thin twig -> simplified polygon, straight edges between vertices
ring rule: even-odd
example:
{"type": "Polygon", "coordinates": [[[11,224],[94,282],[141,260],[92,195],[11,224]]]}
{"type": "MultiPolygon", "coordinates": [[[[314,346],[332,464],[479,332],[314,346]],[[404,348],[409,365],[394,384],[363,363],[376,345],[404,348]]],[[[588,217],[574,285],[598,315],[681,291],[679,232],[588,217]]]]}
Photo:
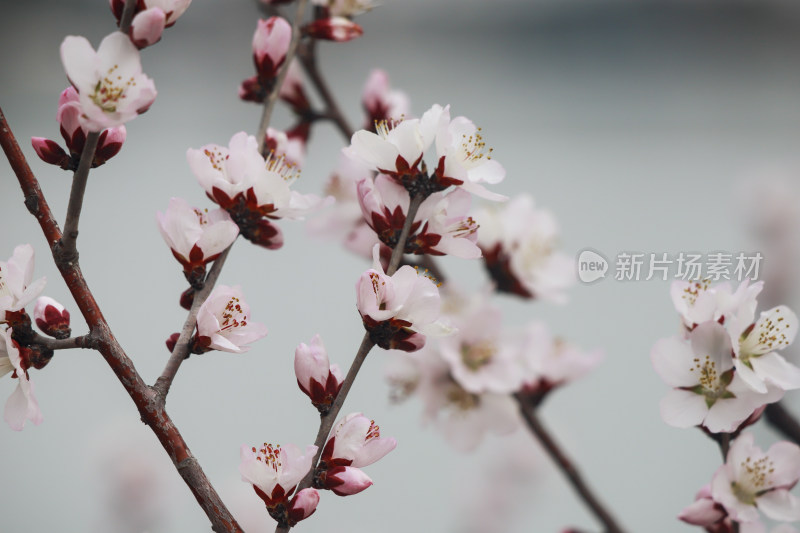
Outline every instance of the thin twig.
{"type": "Polygon", "coordinates": [[[223,251],[215,261],[204,281],[202,289],[194,294],[191,308],[172,353],[161,375],[157,380],[153,387],[158,394],[162,402],[166,402],[166,397],[173,381],[183,361],[189,354],[191,336],[195,328],[198,311],[207,298],[216,283],[233,243],[228,248],[223,251]]]}
{"type": "Polygon", "coordinates": [[[113,334],[84,278],[77,262],[60,261],[57,245],[62,236],[42,191],[0,109],[0,144],[9,161],[24,194],[26,207],[36,218],[47,240],[57,266],[80,311],[92,332],[97,349],[102,355],[137,407],[142,420],[154,433],[212,524],[212,529],[218,533],[242,533],[241,528],[221,500],[163,406],[159,404],[156,394],[143,380],[113,334]]]}
{"type": "Polygon", "coordinates": [[[390,259],[386,274],[390,276],[394,274],[399,266],[405,250],[405,246],[408,239],[413,222],[419,208],[424,199],[423,194],[416,194],[411,198],[404,225],[398,238],[398,243],[394,248],[390,259]]]}
{"type": "Polygon", "coordinates": [[[55,350],[73,349],[77,348],[92,349],[94,348],[94,339],[91,334],[76,337],[72,337],[65,339],[56,339],[44,336],[33,331],[32,343],[41,345],[48,349],[55,350]]]}
{"type": "Polygon", "coordinates": [[[721,433],[718,441],[723,463],[727,460],[728,453],[730,446],[730,433],[721,433]]]}
{"type": "Polygon", "coordinates": [[[65,261],[77,261],[76,241],[78,236],[78,227],[89,173],[101,132],[90,132],[87,136],[77,170],[74,173],[65,222],[63,235],[58,252],[65,261]]]}
{"type": "Polygon", "coordinates": [[[259,152],[264,155],[266,143],[266,132],[270,122],[273,109],[276,102],[282,85],[287,75],[292,58],[295,56],[301,35],[300,28],[307,0],[298,0],[297,8],[292,25],[292,38],[286,55],[278,76],[275,81],[275,85],[265,101],[262,116],[257,135],[259,142],[259,152]]]}
{"type": "Polygon", "coordinates": [[[352,128],[341,111],[326,82],[320,72],[317,63],[315,42],[313,39],[310,44],[301,48],[298,52],[298,58],[305,71],[314,85],[325,105],[327,110],[321,115],[332,121],[337,127],[345,139],[346,142],[350,142],[354,132],[352,128]]]}
{"type": "Polygon", "coordinates": [[[796,444],[800,445],[800,424],[796,418],[787,410],[781,402],[767,404],[764,414],[766,421],[772,426],[783,434],[787,438],[796,444]]]}
{"type": "Polygon", "coordinates": [[[566,476],[574,489],[606,529],[607,533],[622,533],[623,529],[618,525],[610,513],[593,493],[571,461],[542,424],[538,418],[535,409],[526,402],[524,397],[517,394],[515,396],[519,404],[521,412],[531,431],[545,449],[551,458],[566,476]]]}

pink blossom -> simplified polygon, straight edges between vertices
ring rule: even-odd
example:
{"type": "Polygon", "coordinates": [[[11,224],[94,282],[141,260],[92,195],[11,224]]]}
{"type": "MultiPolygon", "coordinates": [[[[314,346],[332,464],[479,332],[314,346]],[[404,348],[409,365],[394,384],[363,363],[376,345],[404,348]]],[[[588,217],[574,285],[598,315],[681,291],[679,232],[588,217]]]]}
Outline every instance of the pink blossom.
{"type": "Polygon", "coordinates": [[[711,485],[712,499],[722,505],[733,520],[741,522],[753,522],[759,519],[759,510],[771,519],[785,521],[800,520],[800,501],[788,491],[800,478],[800,446],[784,441],[773,444],[765,454],[754,443],[753,433],[743,433],[731,445],[725,464],[720,467],[714,475],[711,485]]]}
{"type": "Polygon", "coordinates": [[[675,388],[661,401],[661,413],[665,423],[678,427],[704,426],[711,432],[732,432],[760,406],[778,401],[783,395],[783,390],[777,387],[770,387],[763,395],[751,390],[734,370],[730,339],[724,327],[716,322],[711,321],[700,324],[690,334],[691,344],[687,344],[680,336],[659,340],[651,351],[651,360],[657,372],[667,384],[675,388]]]}
{"type": "Polygon", "coordinates": [[[262,324],[250,321],[250,308],[244,300],[242,292],[238,286],[233,287],[218,285],[211,293],[199,309],[197,317],[197,331],[195,343],[196,348],[207,350],[212,349],[235,353],[242,353],[249,350],[249,344],[267,335],[267,328],[262,324]]]}
{"type": "Polygon", "coordinates": [[[42,296],[36,302],[34,309],[34,319],[37,327],[46,334],[55,338],[62,339],[68,338],[71,334],[70,323],[70,315],[67,309],[61,304],[50,297],[42,296]]]}
{"type": "MultiPolygon", "coordinates": [[[[80,99],[78,94],[74,87],[70,86],[61,93],[58,106],[57,119],[60,125],[60,132],[65,142],[69,153],[65,152],[56,142],[48,139],[37,137],[32,137],[32,144],[38,156],[44,161],[50,164],[56,165],[65,170],[73,171],[77,169],[84,146],[88,131],[82,126],[79,118],[81,114],[80,99]]],[[[119,152],[126,138],[126,126],[118,126],[101,131],[91,168],[100,166],[119,152]]]]}
{"type": "Polygon", "coordinates": [[[98,132],[110,127],[119,126],[147,110],[156,98],[156,91],[152,80],[142,73],[139,53],[128,37],[118,32],[114,32],[103,39],[96,52],[84,37],[70,36],[66,37],[61,46],[61,58],[69,80],[78,92],[80,112],[79,119],[81,126],[88,131],[98,132]]]}
{"type": "Polygon", "coordinates": [[[300,138],[296,137],[289,137],[287,133],[273,128],[268,128],[265,143],[267,149],[273,153],[273,157],[278,158],[283,157],[287,164],[299,169],[302,168],[305,157],[306,146],[304,141],[300,138]]]}
{"type": "Polygon", "coordinates": [[[336,17],[318,19],[307,25],[304,29],[307,34],[313,38],[333,41],[338,42],[346,42],[357,38],[363,35],[363,29],[360,25],[347,18],[338,16],[336,17]]]}
{"type": "Polygon", "coordinates": [[[540,322],[533,322],[527,326],[523,347],[520,351],[523,390],[530,394],[542,394],[562,385],[580,378],[595,368],[602,362],[605,354],[600,350],[583,351],[574,345],[553,337],[545,324],[540,322]]]}
{"type": "Polygon", "coordinates": [[[486,392],[501,394],[509,394],[518,390],[521,384],[518,364],[520,343],[514,336],[502,331],[502,313],[498,308],[489,304],[487,300],[483,300],[459,316],[454,317],[453,321],[458,330],[455,335],[441,339],[438,345],[438,351],[442,359],[448,363],[453,379],[469,393],[478,394],[486,392]]]}
{"type": "MultiPolygon", "coordinates": [[[[296,446],[292,444],[281,447],[265,443],[260,449],[242,444],[241,451],[241,462],[239,468],[243,481],[252,484],[257,494],[265,503],[268,508],[273,508],[287,502],[291,493],[311,468],[313,458],[317,450],[316,446],[311,445],[306,447],[305,454],[296,446]]],[[[310,503],[307,499],[312,495],[307,493],[297,505],[304,508],[310,503]]]]}
{"type": "MultiPolygon", "coordinates": [[[[449,254],[468,259],[480,257],[481,252],[476,243],[478,226],[472,218],[467,216],[471,203],[470,195],[464,191],[454,190],[448,194],[434,193],[427,197],[419,207],[406,244],[405,253],[440,255],[449,254]]],[[[406,220],[406,213],[409,209],[410,197],[405,188],[386,175],[379,175],[375,179],[365,178],[357,184],[359,204],[365,220],[384,244],[392,248],[396,244],[406,220]]]]}
{"type": "Polygon", "coordinates": [[[156,7],[152,7],[138,12],[133,18],[130,30],[130,35],[131,39],[137,48],[141,49],[154,44],[160,40],[166,25],[167,17],[166,13],[160,8],[156,7]]]}
{"type": "Polygon", "coordinates": [[[14,431],[22,431],[28,419],[35,425],[42,423],[43,418],[34,393],[34,386],[28,375],[28,369],[30,365],[28,358],[29,350],[20,347],[12,338],[13,329],[0,330],[0,377],[13,371],[12,377],[18,380],[17,387],[5,404],[4,419],[14,431]]]}
{"type": "Polygon", "coordinates": [[[562,303],[566,301],[565,290],[576,281],[574,260],[556,249],[558,230],[556,220],[549,211],[535,208],[533,200],[529,195],[520,195],[501,208],[485,209],[476,214],[475,218],[480,226],[477,242],[482,251],[486,267],[498,291],[517,295],[526,298],[535,298],[562,303]]]}
{"type": "Polygon", "coordinates": [[[734,320],[739,316],[753,316],[757,305],[756,298],[765,286],[763,282],[750,283],[749,279],[745,279],[734,292],[729,282],[723,282],[712,286],[709,280],[697,281],[689,281],[677,280],[672,283],[670,292],[674,306],[681,316],[685,328],[689,331],[702,322],[713,320],[723,322],[734,320]]]}
{"type": "Polygon", "coordinates": [[[309,345],[302,343],[298,346],[295,352],[294,366],[297,382],[300,388],[311,400],[313,405],[325,413],[335,399],[342,385],[343,376],[337,364],[331,365],[325,348],[319,335],[315,335],[311,340],[309,345]]]}
{"type": "Polygon", "coordinates": [[[386,275],[380,263],[379,246],[373,248],[373,268],[363,273],[356,284],[357,296],[357,307],[372,341],[377,345],[385,349],[398,349],[406,351],[416,351],[425,344],[425,335],[443,336],[453,331],[438,319],[440,312],[440,301],[438,289],[431,279],[421,275],[413,268],[407,265],[400,268],[391,276],[386,275]]]}
{"type": "Polygon", "coordinates": [[[283,63],[292,37],[291,25],[284,19],[280,17],[271,17],[267,20],[262,19],[258,21],[257,28],[253,36],[252,44],[253,56],[259,78],[262,84],[267,84],[277,76],[279,69],[283,63]]]}
{"type": "Polygon", "coordinates": [[[361,14],[372,9],[375,5],[374,0],[313,0],[313,4],[326,8],[329,14],[333,16],[349,17],[361,14]]]}
{"type": "Polygon", "coordinates": [[[389,437],[381,437],[379,426],[372,420],[359,413],[351,413],[342,419],[334,428],[321,454],[321,459],[327,467],[338,466],[349,466],[360,468],[370,465],[382,458],[396,447],[396,439],[389,437]]]}
{"type": "Polygon", "coordinates": [[[394,119],[399,120],[409,114],[410,106],[408,97],[403,91],[391,91],[388,76],[385,71],[376,68],[369,75],[362,92],[362,105],[367,115],[367,119],[364,129],[372,130],[377,123],[394,119]]]}
{"type": "Polygon", "coordinates": [[[218,257],[220,253],[233,243],[239,233],[239,229],[225,210],[217,209],[210,212],[191,206],[183,199],[172,197],[165,213],[157,213],[158,226],[162,236],[176,258],[180,262],[188,276],[197,268],[204,275],[204,265],[218,257]]]}
{"type": "Polygon", "coordinates": [[[23,244],[16,247],[11,258],[6,262],[0,261],[0,313],[16,312],[24,309],[25,306],[40,295],[46,284],[46,278],[41,278],[32,282],[34,267],[34,248],[29,244],[23,244]]]}

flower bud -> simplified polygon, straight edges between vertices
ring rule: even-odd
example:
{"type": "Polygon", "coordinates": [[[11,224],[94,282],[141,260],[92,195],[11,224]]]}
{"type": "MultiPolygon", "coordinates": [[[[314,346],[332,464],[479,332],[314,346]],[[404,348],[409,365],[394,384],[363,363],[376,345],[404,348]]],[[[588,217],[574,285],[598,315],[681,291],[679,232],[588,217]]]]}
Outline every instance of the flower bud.
{"type": "Polygon", "coordinates": [[[361,26],[349,19],[342,17],[332,17],[317,20],[307,25],[304,29],[307,34],[313,38],[333,41],[338,42],[347,42],[363,35],[363,30],[361,26]]]}
{"type": "Polygon", "coordinates": [[[56,142],[42,137],[31,137],[32,145],[37,155],[46,163],[58,166],[65,170],[69,170],[71,159],[66,153],[56,142]]]}
{"type": "Polygon", "coordinates": [[[289,524],[293,525],[314,513],[319,502],[320,496],[318,491],[313,488],[307,488],[298,492],[292,499],[287,510],[289,524]]]}
{"type": "Polygon", "coordinates": [[[131,25],[129,32],[131,40],[138,49],[142,49],[159,41],[165,28],[167,17],[164,11],[158,7],[153,7],[139,12],[133,19],[131,25]]]}
{"type": "Polygon", "coordinates": [[[37,326],[41,331],[50,336],[59,339],[65,339],[69,337],[71,333],[70,324],[70,315],[63,305],[51,298],[44,296],[38,298],[34,308],[34,319],[37,326]]]}
{"type": "Polygon", "coordinates": [[[313,405],[322,412],[326,412],[335,399],[342,385],[342,375],[337,365],[330,365],[327,353],[319,335],[315,335],[311,341],[310,346],[302,343],[296,348],[294,365],[297,382],[300,388],[311,400],[313,405]]]}
{"type": "Polygon", "coordinates": [[[265,218],[261,218],[252,228],[240,228],[243,236],[254,244],[273,250],[280,249],[283,245],[283,236],[279,227],[273,224],[265,218]]]}
{"type": "Polygon", "coordinates": [[[340,496],[354,495],[364,490],[373,484],[372,480],[358,468],[346,466],[330,468],[321,478],[323,488],[328,489],[340,496]]]}
{"type": "Polygon", "coordinates": [[[174,352],[175,347],[180,336],[180,334],[176,332],[171,335],[170,336],[166,341],[166,345],[170,353],[174,352]]]}
{"type": "Polygon", "coordinates": [[[103,164],[108,160],[115,156],[121,149],[123,144],[126,139],[126,127],[124,125],[103,130],[98,140],[98,145],[93,159],[92,168],[95,168],[103,164]]]}
{"type": "Polygon", "coordinates": [[[277,75],[280,67],[283,63],[292,37],[291,25],[284,19],[280,17],[271,17],[267,20],[258,20],[258,25],[253,37],[252,46],[255,65],[262,84],[272,81],[277,75]]]}

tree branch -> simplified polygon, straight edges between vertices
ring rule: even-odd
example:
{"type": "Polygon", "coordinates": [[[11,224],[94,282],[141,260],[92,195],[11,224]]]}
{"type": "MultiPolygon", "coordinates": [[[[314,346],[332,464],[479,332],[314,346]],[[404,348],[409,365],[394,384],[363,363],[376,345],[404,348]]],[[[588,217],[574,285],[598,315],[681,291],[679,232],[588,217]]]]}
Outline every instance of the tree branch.
{"type": "Polygon", "coordinates": [[[89,349],[95,349],[95,339],[91,333],[86,335],[64,339],[56,339],[44,336],[33,331],[32,343],[41,345],[52,350],[59,350],[80,348],[89,349]]]}
{"type": "Polygon", "coordinates": [[[150,427],[211,522],[213,530],[218,533],[239,532],[243,531],[221,500],[162,405],[158,401],[157,393],[145,384],[133,364],[115,338],[84,278],[77,262],[59,262],[57,258],[57,245],[62,236],[39,185],[16,141],[0,108],[0,143],[17,177],[25,197],[26,206],[37,219],[50,247],[57,266],[64,280],[96,341],[96,348],[102,355],[117,377],[136,406],[143,422],[150,427]]]}
{"type": "Polygon", "coordinates": [[[138,0],[126,0],[123,10],[122,15],[120,20],[119,31],[125,34],[127,34],[130,28],[133,19],[136,6],[138,0]]]}
{"type": "Polygon", "coordinates": [[[307,0],[298,0],[297,8],[292,25],[292,38],[282,66],[273,88],[265,101],[262,115],[257,135],[259,142],[259,152],[264,155],[266,143],[266,132],[270,122],[273,109],[276,102],[282,85],[287,75],[290,63],[296,52],[300,38],[300,24],[302,20],[307,0]]]}
{"type": "Polygon", "coordinates": [[[386,273],[389,276],[393,275],[396,271],[404,254],[406,245],[414,219],[420,206],[424,199],[423,194],[417,194],[410,198],[409,210],[406,214],[406,218],[397,243],[393,250],[386,273]]]}
{"type": "Polygon", "coordinates": [[[183,326],[178,340],[166,365],[161,375],[157,380],[153,387],[158,394],[161,402],[165,403],[171,385],[183,361],[188,357],[189,353],[191,336],[196,326],[196,320],[199,309],[205,301],[216,283],[233,243],[223,251],[215,261],[204,282],[202,289],[194,294],[191,309],[183,326]]]}
{"type": "Polygon", "coordinates": [[[354,132],[341,111],[326,82],[322,76],[317,64],[315,40],[313,40],[306,46],[301,47],[298,53],[298,58],[305,71],[309,77],[323,101],[326,107],[325,112],[321,115],[333,122],[345,138],[346,142],[350,142],[354,132]]]}
{"type": "Polygon", "coordinates": [[[78,167],[74,173],[62,239],[57,248],[57,255],[56,260],[62,262],[77,262],[78,256],[76,245],[78,234],[78,226],[89,173],[101,132],[90,132],[87,136],[81,156],[78,167]]]}
{"type": "Polygon", "coordinates": [[[534,407],[528,404],[523,396],[515,394],[522,414],[530,430],[564,474],[574,489],[600,522],[604,525],[608,533],[622,533],[623,529],[618,525],[610,513],[593,493],[586,483],[577,469],[539,420],[534,407]]]}

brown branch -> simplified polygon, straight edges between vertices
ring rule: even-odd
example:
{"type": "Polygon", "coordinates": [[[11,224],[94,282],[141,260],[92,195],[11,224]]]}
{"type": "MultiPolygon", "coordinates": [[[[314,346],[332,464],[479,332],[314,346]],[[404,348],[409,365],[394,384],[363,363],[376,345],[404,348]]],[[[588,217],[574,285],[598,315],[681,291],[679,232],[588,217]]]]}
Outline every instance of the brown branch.
{"type": "Polygon", "coordinates": [[[162,405],[158,401],[157,393],[146,385],[130,360],[114,336],[83,276],[77,261],[61,261],[57,252],[57,244],[62,236],[38,183],[22,153],[0,108],[0,143],[17,177],[25,197],[25,204],[38,221],[51,249],[56,264],[77,305],[88,325],[96,343],[96,348],[102,355],[134,402],[144,423],[150,427],[167,453],[183,479],[208,517],[215,532],[241,532],[242,530],[221,500],[162,405]]]}
{"type": "Polygon", "coordinates": [[[74,173],[62,238],[57,248],[57,252],[63,262],[77,261],[78,256],[76,245],[78,234],[78,226],[89,173],[101,132],[90,132],[87,136],[81,156],[78,167],[74,173]]]}
{"type": "Polygon", "coordinates": [[[44,336],[33,331],[32,344],[38,344],[52,350],[59,350],[80,348],[89,349],[95,349],[95,339],[91,333],[86,335],[64,339],[56,339],[44,336]]]}
{"type": "Polygon", "coordinates": [[[282,85],[287,75],[290,63],[297,50],[299,42],[301,36],[300,27],[307,1],[308,0],[298,0],[297,8],[292,25],[292,38],[286,55],[278,76],[275,81],[275,85],[265,101],[257,136],[259,143],[259,152],[264,155],[266,143],[266,132],[270,122],[273,109],[276,102],[282,85]]]}
{"type": "Polygon", "coordinates": [[[618,525],[610,513],[597,498],[583,479],[580,473],[539,420],[534,407],[528,404],[522,395],[514,394],[519,404],[521,413],[531,431],[566,477],[574,489],[606,529],[607,533],[622,533],[623,529],[618,525]]]}
{"type": "Polygon", "coordinates": [[[796,418],[783,406],[782,402],[778,402],[767,405],[764,413],[766,421],[772,426],[780,432],[787,438],[796,444],[800,445],[800,424],[796,418]]]}
{"type": "Polygon", "coordinates": [[[326,107],[325,111],[321,116],[332,121],[336,126],[345,138],[346,142],[350,142],[354,132],[352,128],[344,116],[330,90],[319,69],[317,64],[315,40],[312,40],[307,46],[303,46],[298,52],[298,58],[305,71],[309,77],[323,101],[326,107]]]}
{"type": "Polygon", "coordinates": [[[194,294],[191,308],[172,353],[161,375],[157,380],[153,387],[158,394],[161,402],[165,402],[171,385],[182,363],[189,354],[191,336],[195,328],[198,311],[209,295],[217,280],[233,243],[227,249],[223,251],[215,261],[204,282],[202,289],[194,294]]]}

